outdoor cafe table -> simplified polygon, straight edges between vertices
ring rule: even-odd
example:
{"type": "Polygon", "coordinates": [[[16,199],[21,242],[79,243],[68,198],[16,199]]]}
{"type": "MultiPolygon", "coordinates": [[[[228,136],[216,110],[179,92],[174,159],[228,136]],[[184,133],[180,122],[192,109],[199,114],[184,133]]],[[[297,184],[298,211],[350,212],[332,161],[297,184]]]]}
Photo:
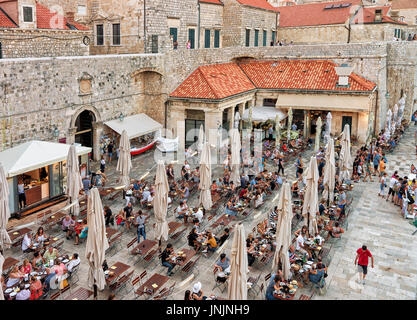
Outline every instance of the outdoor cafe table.
{"type": "Polygon", "coordinates": [[[3,273],[5,273],[11,268],[20,262],[16,259],[12,257],[7,257],[4,262],[3,265],[3,273]]]}
{"type": "Polygon", "coordinates": [[[235,218],[235,216],[223,214],[215,223],[215,224],[225,226],[229,225],[235,218]]]}
{"type": "Polygon", "coordinates": [[[107,239],[111,239],[114,235],[118,233],[118,230],[108,227],[107,226],[106,231],[107,239]]]}
{"type": "Polygon", "coordinates": [[[93,292],[89,290],[82,287],[80,287],[74,292],[68,296],[67,296],[65,300],[86,300],[93,295],[93,292]]]}
{"type": "Polygon", "coordinates": [[[178,259],[176,264],[179,266],[185,266],[191,259],[191,258],[195,256],[196,252],[196,251],[192,249],[188,249],[184,248],[178,251],[181,251],[186,255],[184,260],[178,261],[178,259]]]}
{"type": "Polygon", "coordinates": [[[122,274],[130,268],[131,268],[131,266],[123,263],[121,262],[116,262],[116,263],[111,266],[110,266],[108,270],[114,274],[110,275],[109,276],[106,280],[107,283],[110,284],[122,274]]]}
{"type": "Polygon", "coordinates": [[[15,231],[13,231],[9,232],[8,234],[12,243],[16,242],[14,241],[16,240],[23,236],[27,233],[31,231],[31,229],[26,227],[15,231]]]}
{"type": "Polygon", "coordinates": [[[182,223],[173,221],[168,223],[169,229],[169,235],[173,234],[181,225],[182,227],[182,223]]]}
{"type": "Polygon", "coordinates": [[[133,250],[133,252],[137,253],[138,255],[145,256],[154,246],[158,244],[158,242],[153,240],[146,239],[139,243],[133,250]],[[138,250],[140,250],[140,253],[138,253],[138,250]]]}
{"type": "Polygon", "coordinates": [[[170,277],[162,275],[160,274],[156,273],[150,277],[147,281],[138,288],[136,292],[138,295],[142,295],[145,293],[151,295],[155,293],[167,282],[168,282],[169,278],[170,277]],[[150,289],[151,291],[152,289],[152,293],[146,291],[150,289]]]}
{"type": "Polygon", "coordinates": [[[58,212],[54,214],[53,214],[45,220],[42,224],[42,225],[47,226],[55,224],[64,218],[66,214],[63,212],[58,212]]]}
{"type": "Polygon", "coordinates": [[[114,188],[101,188],[103,189],[99,190],[99,193],[102,199],[108,196],[116,191],[118,191],[114,188]]]}

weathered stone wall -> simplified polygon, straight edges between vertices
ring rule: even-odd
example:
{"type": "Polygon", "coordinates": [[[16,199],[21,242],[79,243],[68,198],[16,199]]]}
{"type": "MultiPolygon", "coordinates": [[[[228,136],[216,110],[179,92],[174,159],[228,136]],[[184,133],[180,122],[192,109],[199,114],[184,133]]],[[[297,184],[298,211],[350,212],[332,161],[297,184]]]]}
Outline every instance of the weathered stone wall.
{"type": "MultiPolygon", "coordinates": [[[[222,47],[223,42],[222,37],[223,39],[223,12],[224,7],[220,5],[216,5],[205,3],[200,3],[200,48],[204,46],[204,29],[210,29],[210,33],[211,39],[210,38],[211,47],[215,46],[214,45],[214,30],[220,30],[220,47],[222,47]]],[[[196,44],[196,48],[198,47],[196,44]]]]}
{"type": "Polygon", "coordinates": [[[327,25],[325,26],[317,26],[295,27],[291,27],[285,28],[279,27],[278,32],[277,39],[281,40],[285,39],[286,43],[292,41],[295,43],[347,43],[348,35],[348,30],[342,25],[327,25]]]}
{"type": "Polygon", "coordinates": [[[0,29],[0,41],[2,45],[2,52],[3,58],[15,58],[38,57],[76,56],[83,56],[89,54],[89,46],[83,43],[83,38],[87,36],[91,37],[91,33],[87,31],[54,30],[4,29],[0,29]]]}

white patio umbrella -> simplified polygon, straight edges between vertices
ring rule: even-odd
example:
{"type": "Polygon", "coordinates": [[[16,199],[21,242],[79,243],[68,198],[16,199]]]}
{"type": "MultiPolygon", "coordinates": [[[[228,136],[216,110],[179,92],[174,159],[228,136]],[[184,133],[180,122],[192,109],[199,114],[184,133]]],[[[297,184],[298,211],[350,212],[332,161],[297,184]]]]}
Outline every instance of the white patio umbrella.
{"type": "MultiPolygon", "coordinates": [[[[388,141],[391,135],[391,124],[392,112],[389,108],[386,117],[386,124],[384,134],[385,140],[388,141]]],[[[369,126],[368,124],[368,128],[369,130],[369,126]]]]}
{"type": "Polygon", "coordinates": [[[240,135],[238,129],[232,129],[231,132],[231,170],[232,168],[231,177],[230,176],[232,182],[233,181],[235,187],[240,187],[241,183],[240,182],[240,156],[241,144],[240,135]]]}
{"type": "Polygon", "coordinates": [[[278,114],[277,113],[275,120],[275,128],[276,134],[275,141],[276,139],[276,144],[275,144],[277,148],[280,146],[281,133],[281,129],[280,118],[278,114]]]}
{"type": "Polygon", "coordinates": [[[307,222],[310,235],[314,235],[318,230],[316,218],[316,213],[319,211],[318,206],[318,184],[319,176],[316,157],[312,156],[310,160],[309,166],[307,170],[307,174],[306,179],[307,181],[304,193],[304,197],[302,214],[307,222]]]}
{"type": "Polygon", "coordinates": [[[397,118],[397,127],[400,127],[403,118],[405,106],[405,96],[403,96],[399,101],[399,105],[400,105],[397,118]]]}
{"type": "Polygon", "coordinates": [[[212,206],[212,201],[210,188],[212,179],[211,172],[211,158],[210,145],[207,141],[203,146],[202,154],[200,161],[200,184],[199,182],[200,195],[199,204],[203,204],[203,207],[208,211],[212,206]]]}
{"type": "Polygon", "coordinates": [[[202,123],[200,126],[198,138],[198,142],[197,149],[199,153],[201,152],[203,147],[204,141],[204,129],[202,123]]]}
{"type": "Polygon", "coordinates": [[[398,119],[398,106],[399,105],[395,104],[393,110],[392,116],[391,131],[391,135],[394,135],[396,128],[397,121],[398,119]]]}
{"type": "Polygon", "coordinates": [[[316,126],[315,146],[314,150],[316,153],[319,149],[320,145],[320,138],[321,134],[322,122],[321,117],[318,117],[317,123],[316,126]]]}
{"type": "Polygon", "coordinates": [[[88,279],[88,286],[94,288],[95,294],[96,296],[96,289],[103,290],[106,284],[105,277],[102,266],[105,259],[105,252],[109,247],[108,240],[106,234],[105,218],[104,218],[102,202],[99,193],[98,189],[95,187],[90,190],[90,195],[88,198],[87,210],[88,232],[85,256],[89,264],[88,279]]]}
{"type": "MultiPolygon", "coordinates": [[[[0,254],[0,277],[2,276],[3,272],[3,264],[5,260],[5,259],[1,253],[0,254]]],[[[3,300],[4,300],[3,290],[3,286],[1,284],[0,287],[0,301],[3,300]]]]}
{"type": "Polygon", "coordinates": [[[252,119],[253,117],[252,118],[253,112],[253,107],[251,104],[249,107],[249,120],[248,118],[249,126],[249,130],[251,134],[253,127],[252,119]]]}
{"type": "Polygon", "coordinates": [[[67,189],[66,191],[69,198],[69,204],[74,204],[71,209],[73,214],[77,217],[79,214],[79,206],[78,199],[80,190],[83,188],[81,176],[79,171],[79,167],[78,156],[77,157],[75,146],[71,145],[68,152],[67,160],[66,164],[67,170],[67,189]]]}
{"type": "Polygon", "coordinates": [[[232,244],[231,253],[231,269],[230,267],[231,274],[229,279],[228,290],[228,300],[247,300],[247,282],[248,262],[245,237],[245,231],[243,226],[240,222],[236,227],[236,228],[232,244]]]}
{"type": "Polygon", "coordinates": [[[119,158],[117,164],[116,170],[121,173],[120,183],[125,186],[125,190],[129,187],[130,183],[130,171],[132,167],[130,150],[131,150],[129,137],[126,130],[123,130],[120,140],[119,149],[119,158]]]}
{"type": "Polygon", "coordinates": [[[340,161],[340,176],[339,174],[340,181],[342,181],[350,179],[350,171],[352,168],[351,150],[350,139],[350,126],[346,123],[344,129],[342,136],[341,142],[340,161]]]}
{"type": "Polygon", "coordinates": [[[11,241],[9,236],[7,232],[7,224],[10,217],[9,200],[9,189],[5,174],[4,169],[0,162],[0,249],[3,250],[10,247],[11,241]]]}
{"type": "Polygon", "coordinates": [[[166,242],[168,239],[169,228],[166,217],[167,213],[168,199],[169,186],[166,174],[164,163],[162,160],[159,160],[157,165],[155,185],[155,196],[153,202],[153,204],[156,222],[155,231],[155,238],[159,240],[164,239],[166,242]]]}
{"type": "Polygon", "coordinates": [[[336,172],[335,161],[334,144],[334,140],[331,138],[329,138],[326,151],[325,160],[326,162],[324,168],[323,184],[324,186],[323,194],[323,198],[327,200],[330,204],[334,199],[335,176],[336,172]]]}
{"type": "Polygon", "coordinates": [[[293,117],[293,113],[292,108],[289,108],[288,113],[288,119],[287,136],[288,142],[289,142],[291,135],[291,129],[293,117]]]}
{"type": "Polygon", "coordinates": [[[239,111],[236,111],[234,119],[234,128],[239,129],[239,126],[241,118],[239,111]]]}
{"type": "Polygon", "coordinates": [[[326,138],[327,140],[326,143],[330,137],[331,133],[332,120],[332,116],[331,112],[328,112],[327,116],[326,117],[326,138]]]}
{"type": "Polygon", "coordinates": [[[290,184],[287,182],[285,182],[282,187],[280,191],[278,206],[278,209],[280,213],[276,229],[276,250],[274,256],[272,268],[273,271],[276,271],[280,262],[281,262],[283,275],[286,280],[289,280],[291,275],[290,270],[290,266],[289,255],[288,250],[291,243],[291,234],[292,212],[292,205],[290,184]]]}

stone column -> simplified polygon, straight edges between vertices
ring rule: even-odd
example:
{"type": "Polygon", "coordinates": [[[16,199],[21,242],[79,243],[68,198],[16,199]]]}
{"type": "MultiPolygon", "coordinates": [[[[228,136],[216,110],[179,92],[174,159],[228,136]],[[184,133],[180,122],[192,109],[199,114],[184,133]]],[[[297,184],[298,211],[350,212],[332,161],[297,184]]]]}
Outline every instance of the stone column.
{"type": "Polygon", "coordinates": [[[178,156],[179,156],[178,161],[180,162],[184,155],[185,145],[185,106],[180,107],[170,107],[170,113],[167,124],[169,130],[173,131],[173,137],[179,137],[178,156]]]}
{"type": "Polygon", "coordinates": [[[229,126],[229,130],[233,128],[234,126],[234,111],[235,107],[233,106],[229,108],[228,111],[229,126]]]}
{"type": "Polygon", "coordinates": [[[213,164],[217,164],[217,156],[219,148],[218,144],[219,140],[219,136],[223,133],[218,130],[222,123],[222,111],[216,110],[211,111],[205,111],[205,133],[208,141],[210,145],[214,146],[216,147],[211,149],[212,161],[213,164]]]}
{"type": "Polygon", "coordinates": [[[103,122],[94,122],[93,125],[93,160],[98,161],[100,160],[100,155],[101,157],[100,150],[100,138],[103,132],[103,122]]]}
{"type": "Polygon", "coordinates": [[[77,127],[70,127],[68,130],[66,140],[67,140],[67,144],[74,144],[75,142],[75,134],[77,131],[77,127]]]}

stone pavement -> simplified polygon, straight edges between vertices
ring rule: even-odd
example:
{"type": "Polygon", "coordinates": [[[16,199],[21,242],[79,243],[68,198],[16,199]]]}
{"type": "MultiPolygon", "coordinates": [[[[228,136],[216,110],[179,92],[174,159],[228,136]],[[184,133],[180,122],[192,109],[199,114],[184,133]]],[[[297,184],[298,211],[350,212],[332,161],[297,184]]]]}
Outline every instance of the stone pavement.
{"type": "MultiPolygon", "coordinates": [[[[369,182],[356,184],[352,193],[354,200],[352,204],[352,211],[349,217],[349,225],[348,230],[337,245],[328,271],[327,286],[327,293],[323,296],[316,295],[314,299],[362,299],[382,300],[389,299],[416,299],[417,285],[417,236],[411,235],[415,228],[400,215],[400,208],[378,196],[379,185],[375,178],[373,183],[369,182]],[[365,243],[375,258],[375,268],[369,267],[365,285],[359,284],[355,282],[358,277],[357,268],[354,264],[356,252],[365,243]]],[[[392,154],[387,155],[388,162],[387,171],[390,176],[397,169],[402,177],[409,174],[411,163],[416,163],[414,137],[415,127],[411,125],[392,154]]]]}

